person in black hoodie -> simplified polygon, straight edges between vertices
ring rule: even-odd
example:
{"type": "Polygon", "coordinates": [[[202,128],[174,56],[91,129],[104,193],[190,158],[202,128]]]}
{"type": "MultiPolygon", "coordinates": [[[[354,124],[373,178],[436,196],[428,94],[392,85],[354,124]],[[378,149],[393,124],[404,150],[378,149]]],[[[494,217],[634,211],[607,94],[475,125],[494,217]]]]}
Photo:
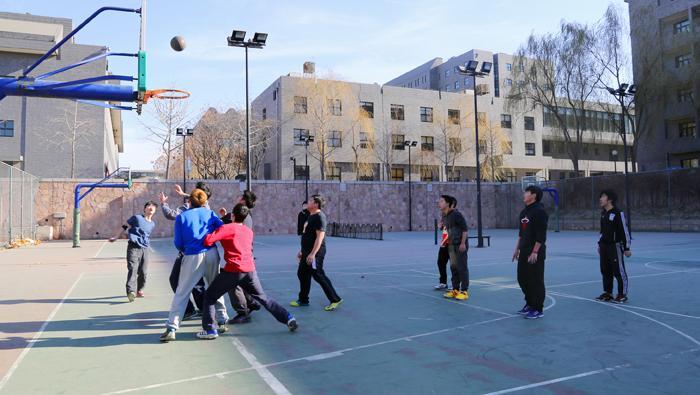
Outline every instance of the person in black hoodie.
{"type": "Polygon", "coordinates": [[[301,236],[304,232],[304,226],[310,214],[307,207],[307,201],[302,202],[302,210],[300,211],[298,215],[297,230],[297,235],[301,236]]]}
{"type": "Polygon", "coordinates": [[[545,295],[544,272],[544,265],[546,257],[546,236],[548,220],[548,215],[541,203],[543,192],[541,188],[533,185],[526,188],[522,199],[526,205],[520,214],[519,237],[512,259],[518,261],[517,274],[518,282],[525,296],[526,304],[518,313],[529,319],[542,318],[545,295]]]}
{"type": "Polygon", "coordinates": [[[595,299],[602,301],[611,301],[617,303],[627,303],[628,283],[628,277],[626,272],[624,258],[631,256],[630,247],[631,243],[624,213],[615,206],[617,199],[616,193],[611,190],[603,190],[599,196],[599,202],[602,209],[600,226],[601,232],[598,244],[598,250],[600,258],[600,268],[603,280],[604,292],[595,299]],[[613,278],[617,279],[618,287],[618,292],[615,298],[612,297],[613,285],[613,278]]]}

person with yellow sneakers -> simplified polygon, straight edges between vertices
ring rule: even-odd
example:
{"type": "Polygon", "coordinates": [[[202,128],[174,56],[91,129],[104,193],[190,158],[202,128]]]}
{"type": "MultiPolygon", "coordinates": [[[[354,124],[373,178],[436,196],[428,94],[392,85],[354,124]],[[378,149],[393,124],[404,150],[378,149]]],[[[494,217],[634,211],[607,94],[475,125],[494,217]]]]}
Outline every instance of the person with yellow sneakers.
{"type": "Polygon", "coordinates": [[[438,201],[438,207],[444,215],[444,225],[448,230],[447,245],[452,276],[452,285],[453,289],[442,295],[446,298],[453,298],[459,300],[466,300],[470,297],[468,292],[469,282],[468,259],[468,229],[466,220],[462,214],[456,209],[457,203],[456,199],[452,196],[448,195],[442,195],[438,201]]]}

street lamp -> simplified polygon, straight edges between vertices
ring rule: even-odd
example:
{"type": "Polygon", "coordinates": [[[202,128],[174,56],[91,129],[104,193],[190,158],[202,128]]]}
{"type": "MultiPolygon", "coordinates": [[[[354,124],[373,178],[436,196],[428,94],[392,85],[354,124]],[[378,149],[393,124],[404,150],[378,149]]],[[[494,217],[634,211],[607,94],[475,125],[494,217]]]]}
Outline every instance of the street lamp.
{"type": "Polygon", "coordinates": [[[309,177],[308,154],[308,148],[310,143],[314,141],[314,137],[309,135],[303,135],[298,139],[302,142],[304,142],[305,148],[305,199],[308,203],[309,196],[308,189],[309,177]]]}
{"type": "Polygon", "coordinates": [[[246,31],[233,30],[231,36],[227,38],[228,46],[245,48],[245,58],[246,110],[245,125],[246,123],[246,189],[251,191],[251,173],[250,150],[250,126],[249,95],[248,48],[252,48],[261,49],[265,46],[268,34],[266,33],[255,33],[253,38],[246,41],[245,40],[246,31]]]}
{"type": "Polygon", "coordinates": [[[411,148],[417,146],[417,141],[404,141],[404,146],[408,147],[409,161],[408,173],[409,179],[409,231],[412,231],[412,187],[411,164],[411,148]]]}
{"type": "Polygon", "coordinates": [[[612,150],[611,153],[613,157],[614,165],[614,170],[615,174],[617,173],[617,169],[618,151],[616,150],[612,150]]]}
{"type": "Polygon", "coordinates": [[[187,135],[188,136],[192,137],[193,133],[193,128],[176,128],[176,136],[182,136],[183,141],[182,144],[182,150],[183,172],[183,191],[187,192],[186,181],[186,160],[185,156],[186,150],[185,151],[186,146],[185,144],[187,135]]]}
{"type": "Polygon", "coordinates": [[[479,144],[479,131],[478,126],[479,124],[477,106],[477,96],[487,94],[487,92],[478,93],[476,88],[476,77],[482,78],[488,76],[491,71],[493,64],[490,62],[482,62],[481,69],[477,71],[478,64],[478,60],[469,60],[465,66],[458,66],[458,73],[471,76],[473,80],[474,98],[475,135],[476,143],[476,171],[477,193],[477,222],[478,240],[477,247],[481,248],[484,247],[482,225],[481,189],[480,149],[479,144]]]}
{"type": "Polygon", "coordinates": [[[620,124],[620,131],[623,143],[624,162],[624,184],[625,196],[626,214],[628,231],[631,238],[631,211],[629,195],[628,166],[628,152],[626,134],[626,121],[627,109],[625,105],[625,98],[629,97],[633,98],[636,93],[636,86],[633,84],[621,83],[618,89],[607,87],[607,91],[615,97],[621,106],[622,116],[620,124]]]}

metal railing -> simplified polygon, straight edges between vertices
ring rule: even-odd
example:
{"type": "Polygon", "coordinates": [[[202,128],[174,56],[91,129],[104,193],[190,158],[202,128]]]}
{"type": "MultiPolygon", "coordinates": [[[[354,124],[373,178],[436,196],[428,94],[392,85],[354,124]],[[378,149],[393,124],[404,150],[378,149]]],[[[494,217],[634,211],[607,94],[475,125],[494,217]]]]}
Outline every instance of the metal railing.
{"type": "Polygon", "coordinates": [[[336,223],[334,222],[329,224],[329,236],[334,237],[339,237],[360,239],[383,240],[383,224],[352,224],[336,223]]]}
{"type": "Polygon", "coordinates": [[[34,216],[35,200],[39,184],[38,178],[24,171],[0,162],[0,247],[5,246],[14,240],[25,238],[35,238],[37,225],[34,216]]]}

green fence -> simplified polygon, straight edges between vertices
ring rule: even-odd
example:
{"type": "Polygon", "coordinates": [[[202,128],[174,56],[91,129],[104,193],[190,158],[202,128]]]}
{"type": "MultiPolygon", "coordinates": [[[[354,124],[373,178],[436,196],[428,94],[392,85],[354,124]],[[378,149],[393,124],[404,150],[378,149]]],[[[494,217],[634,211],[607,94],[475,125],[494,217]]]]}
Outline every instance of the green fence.
{"type": "Polygon", "coordinates": [[[34,238],[36,231],[36,223],[34,216],[35,199],[39,184],[38,178],[24,171],[0,162],[0,247],[5,246],[14,240],[25,238],[34,238]]]}

